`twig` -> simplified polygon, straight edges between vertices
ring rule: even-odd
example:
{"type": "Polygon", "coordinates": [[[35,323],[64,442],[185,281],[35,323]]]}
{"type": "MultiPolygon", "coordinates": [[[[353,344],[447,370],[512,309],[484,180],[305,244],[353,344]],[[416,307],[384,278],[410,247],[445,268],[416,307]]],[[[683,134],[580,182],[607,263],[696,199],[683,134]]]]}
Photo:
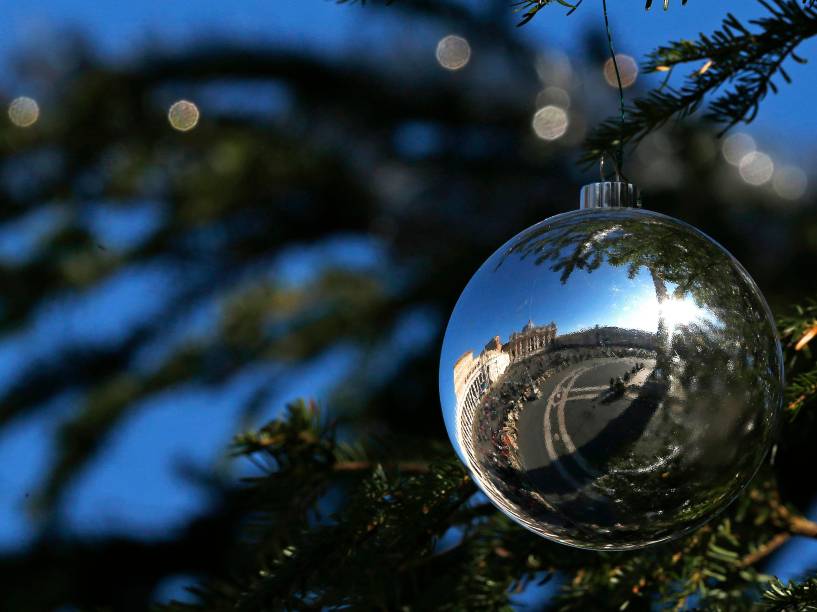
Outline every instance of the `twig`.
{"type": "Polygon", "coordinates": [[[794,535],[799,535],[813,538],[817,538],[817,522],[812,521],[800,515],[795,515],[785,506],[781,504],[776,500],[772,500],[771,505],[777,517],[784,522],[786,530],[775,535],[771,539],[743,558],[740,563],[743,568],[754,564],[766,557],[783,545],[794,535]]]}
{"type": "Polygon", "coordinates": [[[777,509],[778,515],[788,523],[788,529],[791,534],[817,538],[817,523],[799,515],[794,515],[784,506],[780,505],[777,509]]]}
{"type": "Polygon", "coordinates": [[[740,566],[745,567],[751,566],[769,555],[783,545],[790,539],[792,534],[789,532],[782,532],[777,534],[771,539],[757,548],[757,549],[743,557],[740,562],[740,566]]]}

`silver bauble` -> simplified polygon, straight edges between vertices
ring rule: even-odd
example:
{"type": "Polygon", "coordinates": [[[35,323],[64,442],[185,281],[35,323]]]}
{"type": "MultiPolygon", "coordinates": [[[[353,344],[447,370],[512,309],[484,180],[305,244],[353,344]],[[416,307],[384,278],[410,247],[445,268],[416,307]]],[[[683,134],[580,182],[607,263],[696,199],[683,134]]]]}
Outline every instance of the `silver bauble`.
{"type": "Polygon", "coordinates": [[[512,519],[541,536],[576,547],[613,550],[637,548],[677,537],[703,524],[730,503],[755,474],[771,444],[782,407],[782,356],[774,322],[761,292],[742,266],[722,247],[691,226],[665,215],[638,209],[632,185],[614,182],[589,185],[582,191],[585,209],[553,216],[520,233],[494,253],[473,276],[456,304],[445,334],[440,365],[440,393],[446,425],[456,451],[486,496],[512,519]]]}

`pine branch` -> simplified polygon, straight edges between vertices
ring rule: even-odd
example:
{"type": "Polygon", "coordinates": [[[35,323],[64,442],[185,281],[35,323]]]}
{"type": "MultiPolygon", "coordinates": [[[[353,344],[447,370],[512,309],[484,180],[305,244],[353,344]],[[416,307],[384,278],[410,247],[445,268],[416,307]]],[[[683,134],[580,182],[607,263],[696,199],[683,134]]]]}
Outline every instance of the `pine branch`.
{"type": "Polygon", "coordinates": [[[817,395],[817,365],[814,361],[810,345],[812,341],[817,335],[817,301],[810,300],[804,305],[795,305],[795,314],[779,318],[778,322],[782,339],[788,341],[786,346],[790,356],[788,360],[788,370],[796,372],[791,378],[786,388],[787,409],[792,416],[796,416],[800,409],[817,395]],[[800,362],[806,361],[805,369],[800,362]]]}
{"type": "Polygon", "coordinates": [[[567,15],[572,14],[581,4],[582,0],[577,0],[574,5],[564,0],[519,0],[513,4],[516,12],[522,12],[522,17],[516,26],[520,27],[526,24],[534,18],[539,12],[542,9],[549,5],[556,3],[569,9],[567,15]]]}
{"type": "Polygon", "coordinates": [[[741,565],[745,567],[751,566],[766,558],[790,540],[792,534],[788,532],[781,532],[772,537],[772,538],[741,559],[741,565]]]}
{"type": "Polygon", "coordinates": [[[614,607],[644,609],[684,609],[691,597],[697,598],[700,609],[718,609],[731,610],[750,609],[765,588],[769,579],[755,568],[794,534],[817,537],[817,524],[795,513],[781,501],[774,479],[768,476],[758,479],[753,486],[730,510],[727,516],[700,529],[692,535],[679,541],[630,554],[600,555],[577,572],[566,583],[560,596],[558,610],[578,610],[614,607]]]}
{"type": "Polygon", "coordinates": [[[696,41],[681,40],[659,48],[650,54],[644,66],[644,72],[665,72],[688,63],[705,62],[691,73],[680,88],[663,86],[650,92],[627,108],[623,123],[617,118],[606,119],[586,140],[582,161],[593,164],[605,151],[611,151],[621,143],[636,143],[672,118],[683,118],[696,112],[709,96],[726,87],[710,104],[706,116],[717,123],[725,124],[724,132],[739,122],[751,122],[756,115],[760,104],[769,91],[776,92],[775,78],[779,76],[788,83],[791,79],[783,65],[788,58],[800,63],[806,62],[794,51],[803,41],[817,35],[817,11],[810,0],[758,0],[769,12],[768,16],[751,21],[752,31],[730,13],[724,20],[720,29],[710,35],[701,34],[696,41]]]}
{"type": "Polygon", "coordinates": [[[239,580],[236,590],[241,594],[237,597],[224,597],[216,590],[201,593],[208,609],[227,609],[253,611],[265,609],[315,609],[351,605],[390,608],[391,588],[399,590],[399,575],[432,553],[434,538],[441,536],[449,527],[452,514],[473,494],[474,486],[458,464],[436,465],[425,474],[404,479],[388,477],[383,468],[373,469],[352,496],[350,502],[330,525],[306,527],[292,535],[290,543],[265,561],[258,571],[239,580]]]}
{"type": "MultiPolygon", "coordinates": [[[[517,25],[522,26],[532,20],[539,12],[542,9],[549,5],[558,4],[569,9],[567,15],[572,14],[581,4],[583,0],[577,0],[573,3],[563,0],[519,0],[513,3],[517,12],[523,12],[523,16],[521,20],[517,25]]],[[[646,0],[645,10],[649,10],[652,6],[654,0],[646,0]]],[[[665,11],[669,8],[669,0],[663,0],[663,7],[665,11]]],[[[681,5],[686,5],[689,0],[681,0],[681,5]]]]}
{"type": "Polygon", "coordinates": [[[797,610],[801,611],[810,610],[817,610],[817,578],[810,578],[802,582],[798,583],[790,581],[787,585],[776,579],[771,582],[769,589],[763,595],[765,609],[783,612],[797,610]]]}
{"type": "MultiPolygon", "coordinates": [[[[740,566],[747,567],[753,565],[766,558],[789,540],[794,535],[817,538],[817,523],[798,514],[794,514],[789,508],[781,503],[777,494],[766,497],[766,502],[772,514],[772,520],[774,524],[779,525],[785,529],[760,545],[742,558],[740,566]]],[[[749,495],[757,501],[763,501],[763,497],[753,493],[749,495]]]]}
{"type": "Polygon", "coordinates": [[[786,391],[787,402],[786,409],[790,412],[792,416],[796,416],[800,409],[817,395],[817,366],[808,372],[796,375],[787,386],[786,391]]]}
{"type": "MultiPolygon", "coordinates": [[[[590,553],[565,548],[530,535],[488,504],[472,505],[474,484],[455,459],[435,460],[418,451],[424,460],[396,458],[386,445],[342,445],[335,440],[334,425],[322,423],[316,405],[301,402],[289,406],[287,415],[258,431],[240,435],[236,442],[237,453],[256,457],[266,474],[250,481],[254,518],[244,531],[251,562],[244,571],[194,590],[201,600],[194,608],[212,611],[278,609],[335,609],[342,606],[396,609],[410,602],[419,609],[449,605],[443,609],[506,609],[514,590],[522,590],[529,582],[557,571],[569,577],[556,604],[560,610],[582,610],[615,606],[647,607],[659,601],[679,608],[696,595],[703,606],[720,606],[730,610],[747,609],[760,595],[768,580],[754,568],[794,534],[817,538],[817,524],[797,514],[782,502],[771,474],[762,475],[725,516],[679,541],[632,553],[590,553]],[[328,517],[318,512],[329,491],[343,491],[328,517]],[[460,531],[459,540],[444,551],[437,550],[436,540],[452,530],[460,531]]],[[[174,603],[169,610],[189,609],[174,603]]]]}
{"type": "MultiPolygon", "coordinates": [[[[286,415],[259,430],[236,436],[235,454],[254,458],[266,475],[250,480],[255,519],[245,529],[245,539],[259,563],[242,574],[195,590],[206,610],[309,609],[342,605],[368,606],[379,601],[383,608],[391,608],[401,577],[413,574],[416,565],[430,562],[436,539],[456,523],[474,520],[468,513],[455,517],[476,488],[459,463],[447,454],[443,462],[419,444],[412,445],[418,456],[429,460],[399,460],[392,445],[372,443],[352,445],[337,443],[334,424],[323,424],[317,405],[300,402],[288,406],[286,415]],[[343,492],[343,501],[328,517],[319,509],[329,491],[343,492]]],[[[507,600],[507,585],[490,584],[474,591],[472,597],[487,597],[494,603],[507,600]]]]}

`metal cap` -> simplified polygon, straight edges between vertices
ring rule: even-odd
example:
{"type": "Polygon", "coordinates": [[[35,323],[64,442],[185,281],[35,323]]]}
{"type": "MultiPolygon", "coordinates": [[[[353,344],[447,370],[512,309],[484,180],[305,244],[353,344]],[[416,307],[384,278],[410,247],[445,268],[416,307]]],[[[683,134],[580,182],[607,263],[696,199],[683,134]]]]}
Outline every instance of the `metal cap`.
{"type": "Polygon", "coordinates": [[[580,195],[580,209],[628,207],[641,207],[640,193],[637,187],[630,183],[621,181],[609,182],[605,181],[588,184],[582,187],[580,195]]]}

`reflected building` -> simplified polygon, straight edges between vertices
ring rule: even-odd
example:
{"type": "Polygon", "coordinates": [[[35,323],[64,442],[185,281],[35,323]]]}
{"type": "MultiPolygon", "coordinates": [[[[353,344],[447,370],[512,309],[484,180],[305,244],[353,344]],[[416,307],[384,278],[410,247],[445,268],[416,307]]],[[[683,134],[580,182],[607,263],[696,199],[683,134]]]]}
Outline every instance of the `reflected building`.
{"type": "Polygon", "coordinates": [[[512,333],[504,345],[498,335],[488,342],[478,356],[469,350],[456,361],[453,374],[457,407],[457,440],[470,468],[489,497],[528,528],[537,531],[537,522],[546,516],[552,524],[558,506],[563,508],[578,503],[583,495],[586,510],[594,513],[601,494],[592,489],[602,486],[596,466],[605,464],[611,435],[621,442],[626,436],[620,429],[646,428],[666,392],[666,384],[655,378],[656,334],[640,330],[598,325],[557,336],[557,324],[537,325],[530,321],[519,331],[512,333]],[[596,404],[606,407],[580,424],[576,416],[596,404]]]}
{"type": "MultiPolygon", "coordinates": [[[[480,401],[492,384],[496,382],[510,365],[511,361],[500,340],[498,335],[486,344],[479,355],[475,357],[473,351],[468,351],[461,356],[454,365],[454,381],[456,400],[456,415],[458,426],[457,430],[460,443],[472,438],[472,426],[476,409],[480,401]]],[[[470,444],[466,444],[469,454],[469,460],[474,461],[473,452],[470,444]]]]}
{"type": "Polygon", "coordinates": [[[535,326],[532,320],[529,320],[522,331],[513,333],[510,337],[509,341],[503,348],[510,356],[512,362],[519,361],[544,350],[550,347],[554,341],[556,336],[556,326],[553,321],[549,325],[535,326]]]}
{"type": "Polygon", "coordinates": [[[557,344],[559,348],[578,347],[599,347],[616,345],[653,350],[657,347],[655,334],[637,329],[627,329],[616,327],[601,327],[597,325],[594,327],[559,336],[557,344]]]}
{"type": "Polygon", "coordinates": [[[521,331],[512,333],[508,342],[503,345],[500,336],[496,336],[486,344],[478,356],[471,351],[465,352],[455,363],[453,373],[456,401],[456,410],[457,434],[461,448],[464,447],[472,464],[476,461],[470,441],[473,437],[473,424],[476,410],[481,399],[500,378],[511,364],[521,361],[531,356],[544,351],[553,345],[556,335],[556,326],[553,321],[548,325],[536,326],[530,319],[521,331]]]}
{"type": "Polygon", "coordinates": [[[577,355],[576,349],[588,349],[596,358],[608,356],[606,348],[612,346],[625,347],[629,350],[646,349],[640,352],[642,357],[653,356],[655,347],[655,334],[638,330],[599,326],[558,336],[556,323],[537,325],[531,319],[520,331],[512,332],[507,343],[502,344],[500,336],[494,336],[477,356],[470,350],[461,355],[454,365],[453,374],[456,402],[457,436],[460,448],[464,449],[472,468],[481,472],[480,465],[485,460],[476,449],[479,445],[475,427],[489,413],[494,415],[493,401],[486,405],[483,401],[492,389],[499,390],[498,395],[508,398],[509,394],[507,387],[517,387],[531,400],[540,393],[536,382],[544,383],[549,376],[544,371],[558,362],[558,369],[564,368],[566,355],[577,355]],[[481,406],[487,411],[486,415],[477,414],[481,406]]]}

